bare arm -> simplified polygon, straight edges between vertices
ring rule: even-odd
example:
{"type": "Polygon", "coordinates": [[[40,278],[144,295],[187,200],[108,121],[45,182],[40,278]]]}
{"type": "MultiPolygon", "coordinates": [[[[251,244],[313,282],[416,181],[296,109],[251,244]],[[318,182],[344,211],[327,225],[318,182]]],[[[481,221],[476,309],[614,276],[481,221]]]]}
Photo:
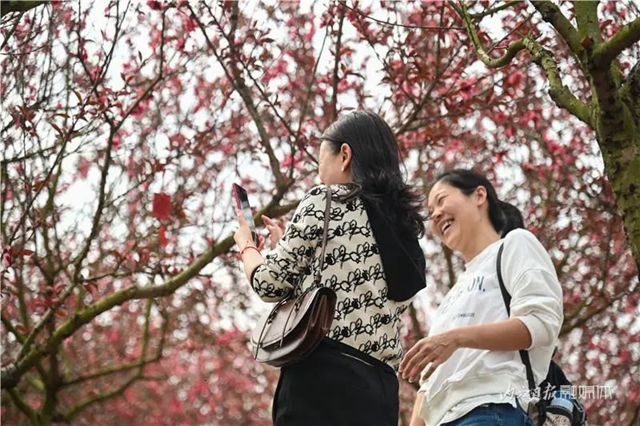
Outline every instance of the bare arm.
{"type": "Polygon", "coordinates": [[[264,260],[260,252],[256,246],[252,242],[248,242],[244,248],[241,248],[241,258],[244,266],[244,270],[247,277],[250,281],[252,273],[258,266],[263,264],[264,260]],[[254,249],[250,247],[256,247],[254,249]]]}
{"type": "Polygon", "coordinates": [[[410,422],[410,426],[425,426],[424,420],[420,417],[420,413],[422,406],[424,394],[424,391],[417,393],[410,422]]]}

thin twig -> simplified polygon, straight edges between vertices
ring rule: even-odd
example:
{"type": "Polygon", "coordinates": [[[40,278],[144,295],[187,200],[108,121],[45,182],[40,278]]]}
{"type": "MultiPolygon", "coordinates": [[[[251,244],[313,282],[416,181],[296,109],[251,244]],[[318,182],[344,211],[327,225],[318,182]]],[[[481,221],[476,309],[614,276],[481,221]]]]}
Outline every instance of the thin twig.
{"type": "Polygon", "coordinates": [[[366,14],[355,8],[348,6],[344,1],[338,1],[338,3],[342,5],[346,8],[355,12],[365,18],[375,22],[382,25],[412,29],[435,30],[453,30],[462,31],[466,30],[462,27],[458,27],[454,26],[441,28],[436,26],[424,26],[410,25],[395,23],[387,21],[383,21],[372,17],[366,14]]]}
{"type": "Polygon", "coordinates": [[[341,7],[339,17],[337,35],[334,63],[333,75],[332,94],[331,104],[332,118],[333,122],[337,117],[338,112],[337,109],[338,85],[338,79],[339,69],[341,54],[341,47],[343,29],[343,25],[345,14],[345,9],[341,7]]]}
{"type": "Polygon", "coordinates": [[[519,3],[522,3],[522,0],[514,0],[512,1],[508,1],[504,4],[478,13],[470,14],[470,17],[474,19],[481,19],[487,16],[494,15],[496,13],[511,7],[519,3]]]}

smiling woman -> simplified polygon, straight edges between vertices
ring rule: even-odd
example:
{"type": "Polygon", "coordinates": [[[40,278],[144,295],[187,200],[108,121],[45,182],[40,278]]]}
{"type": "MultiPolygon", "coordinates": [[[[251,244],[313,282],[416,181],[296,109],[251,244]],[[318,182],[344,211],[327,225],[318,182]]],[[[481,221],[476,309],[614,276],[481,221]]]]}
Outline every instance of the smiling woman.
{"type": "Polygon", "coordinates": [[[498,231],[503,238],[511,230],[524,227],[524,223],[520,212],[515,206],[499,200],[494,188],[486,178],[473,172],[461,170],[448,171],[439,176],[429,194],[428,206],[431,226],[431,231],[451,249],[460,252],[466,261],[471,260],[483,246],[483,241],[495,239],[498,231]],[[487,235],[461,234],[460,229],[474,230],[487,235]],[[481,226],[488,219],[491,226],[481,226]],[[486,208],[486,215],[477,213],[486,208]]]}
{"type": "Polygon", "coordinates": [[[414,411],[412,425],[422,424],[456,426],[476,424],[488,419],[491,424],[534,425],[522,407],[528,405],[529,397],[519,398],[508,394],[509,390],[525,390],[539,385],[546,378],[554,346],[563,320],[562,293],[553,264],[544,248],[532,233],[523,229],[523,219],[517,208],[499,200],[492,184],[483,176],[470,170],[454,170],[440,175],[431,189],[428,200],[431,230],[448,248],[461,254],[465,262],[465,270],[440,305],[428,337],[421,340],[407,353],[400,366],[403,377],[413,381],[422,379],[414,411]],[[509,313],[505,307],[498,279],[497,260],[503,248],[501,272],[507,292],[512,296],[509,313]],[[517,351],[526,349],[530,355],[533,378],[527,373],[517,351]]]}

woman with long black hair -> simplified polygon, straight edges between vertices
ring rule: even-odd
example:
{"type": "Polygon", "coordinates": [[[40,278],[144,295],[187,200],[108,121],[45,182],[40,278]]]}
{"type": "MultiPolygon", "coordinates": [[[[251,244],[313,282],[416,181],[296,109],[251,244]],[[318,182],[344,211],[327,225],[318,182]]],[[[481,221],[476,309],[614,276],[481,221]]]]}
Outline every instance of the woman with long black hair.
{"type": "Polygon", "coordinates": [[[310,356],[282,369],[274,400],[273,417],[274,425],[364,425],[397,425],[399,408],[397,369],[403,353],[400,336],[401,316],[417,292],[425,286],[425,259],[417,240],[425,233],[420,201],[402,177],[400,154],[395,136],[386,122],[373,112],[349,112],[323,132],[319,158],[319,178],[326,185],[313,188],[302,199],[285,231],[268,218],[264,219],[275,247],[263,257],[251,238],[251,231],[239,213],[238,218],[240,225],[235,235],[247,276],[255,292],[265,301],[277,302],[293,291],[302,291],[313,283],[314,274],[319,267],[319,243],[323,233],[325,199],[332,196],[324,269],[321,273],[321,285],[332,288],[337,294],[336,312],[330,332],[310,356]]]}

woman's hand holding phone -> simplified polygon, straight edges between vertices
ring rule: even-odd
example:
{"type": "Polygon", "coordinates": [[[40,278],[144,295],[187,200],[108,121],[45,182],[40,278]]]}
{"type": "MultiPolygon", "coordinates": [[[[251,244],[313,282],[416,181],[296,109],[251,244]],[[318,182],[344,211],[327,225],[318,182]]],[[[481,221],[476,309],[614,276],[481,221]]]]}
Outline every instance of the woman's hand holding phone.
{"type": "MultiPolygon", "coordinates": [[[[253,236],[254,234],[252,230],[246,220],[243,213],[241,209],[236,209],[237,217],[239,225],[234,235],[234,239],[239,248],[241,252],[248,246],[256,246],[254,240],[253,236]]],[[[263,244],[259,244],[257,247],[259,250],[263,244]]]]}
{"type": "MultiPolygon", "coordinates": [[[[253,218],[251,206],[248,199],[247,191],[241,186],[235,183],[231,186],[236,200],[238,219],[241,227],[248,227],[251,233],[251,237],[245,245],[249,245],[249,242],[254,242],[252,246],[256,246],[260,249],[262,248],[263,244],[262,238],[258,235],[253,218]]],[[[243,238],[247,230],[243,230],[238,238],[243,238]]],[[[242,253],[242,241],[236,240],[236,242],[241,249],[242,253]]]]}
{"type": "MultiPolygon", "coordinates": [[[[247,247],[257,247],[259,251],[264,247],[265,241],[257,232],[251,213],[251,208],[248,199],[247,191],[238,184],[233,184],[233,190],[237,205],[236,211],[239,224],[239,228],[233,236],[241,252],[247,247]]],[[[271,249],[273,249],[284,233],[284,229],[279,223],[262,214],[262,219],[269,232],[269,244],[271,249]]]]}

